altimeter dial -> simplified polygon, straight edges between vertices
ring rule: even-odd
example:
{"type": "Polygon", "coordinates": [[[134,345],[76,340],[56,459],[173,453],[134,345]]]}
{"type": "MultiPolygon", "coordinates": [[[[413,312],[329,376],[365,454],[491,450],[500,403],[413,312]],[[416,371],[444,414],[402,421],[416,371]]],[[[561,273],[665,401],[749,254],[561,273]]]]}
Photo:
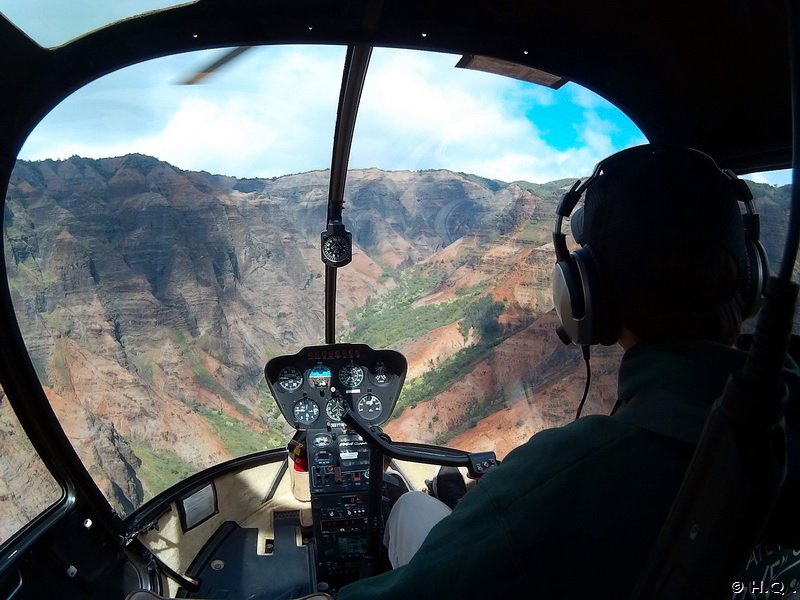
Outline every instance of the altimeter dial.
{"type": "Polygon", "coordinates": [[[342,367],[339,371],[339,379],[343,385],[349,388],[357,388],[362,382],[364,378],[364,372],[360,366],[350,363],[352,364],[342,367]]]}
{"type": "Polygon", "coordinates": [[[380,399],[373,394],[366,394],[360,398],[356,406],[357,414],[365,420],[376,420],[381,416],[383,407],[380,399]]]}

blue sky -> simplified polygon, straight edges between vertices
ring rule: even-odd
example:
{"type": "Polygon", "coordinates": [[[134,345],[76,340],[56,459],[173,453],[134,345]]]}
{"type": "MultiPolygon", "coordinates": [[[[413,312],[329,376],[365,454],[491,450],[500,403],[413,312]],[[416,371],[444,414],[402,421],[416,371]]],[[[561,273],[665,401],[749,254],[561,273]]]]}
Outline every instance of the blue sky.
{"type": "MultiPolygon", "coordinates": [[[[251,50],[200,86],[181,86],[178,82],[214,59],[222,51],[208,51],[159,59],[112,74],[80,90],[46,117],[29,138],[20,156],[27,159],[64,158],[75,154],[97,158],[135,152],[148,153],[182,168],[243,177],[268,177],[328,167],[345,49],[326,47],[264,47],[251,50]]],[[[350,164],[351,168],[414,169],[444,168],[509,181],[521,179],[536,182],[587,175],[598,160],[620,149],[647,141],[633,123],[607,101],[570,82],[558,91],[498,76],[454,68],[459,56],[384,49],[374,51],[360,110],[350,164]]],[[[44,43],[55,44],[110,19],[170,3],[163,0],[87,0],[79,6],[93,21],[80,21],[73,2],[49,2],[51,19],[42,20],[39,0],[0,0],[0,10],[39,35],[44,43]],[[48,27],[53,14],[61,14],[59,32],[48,27]]],[[[789,183],[788,171],[752,176],[757,181],[779,184],[789,183]]]]}

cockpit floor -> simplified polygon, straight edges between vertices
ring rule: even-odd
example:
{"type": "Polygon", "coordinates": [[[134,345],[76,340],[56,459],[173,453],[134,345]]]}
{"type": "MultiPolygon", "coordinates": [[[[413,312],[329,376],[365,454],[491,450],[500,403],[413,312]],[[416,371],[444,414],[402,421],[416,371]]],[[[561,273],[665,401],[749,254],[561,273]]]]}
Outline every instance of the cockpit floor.
{"type": "Polygon", "coordinates": [[[213,598],[247,598],[253,600],[282,600],[300,597],[310,593],[310,548],[303,541],[298,511],[275,513],[274,528],[274,539],[265,541],[265,548],[257,548],[259,541],[258,528],[243,528],[233,521],[225,521],[209,540],[190,567],[188,574],[202,581],[201,588],[195,593],[182,597],[213,598]]]}

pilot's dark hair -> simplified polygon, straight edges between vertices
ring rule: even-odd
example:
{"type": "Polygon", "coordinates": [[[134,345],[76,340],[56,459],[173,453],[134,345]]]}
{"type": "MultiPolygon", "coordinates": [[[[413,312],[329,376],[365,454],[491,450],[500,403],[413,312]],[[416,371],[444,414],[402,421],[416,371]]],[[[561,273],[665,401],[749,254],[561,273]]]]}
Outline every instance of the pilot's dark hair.
{"type": "Polygon", "coordinates": [[[738,335],[743,317],[743,279],[747,277],[747,261],[741,211],[735,186],[707,155],[686,148],[662,150],[646,153],[601,175],[586,191],[584,211],[575,234],[579,242],[589,245],[600,271],[607,280],[612,302],[616,305],[619,320],[642,341],[671,341],[704,339],[731,345],[738,335]]]}

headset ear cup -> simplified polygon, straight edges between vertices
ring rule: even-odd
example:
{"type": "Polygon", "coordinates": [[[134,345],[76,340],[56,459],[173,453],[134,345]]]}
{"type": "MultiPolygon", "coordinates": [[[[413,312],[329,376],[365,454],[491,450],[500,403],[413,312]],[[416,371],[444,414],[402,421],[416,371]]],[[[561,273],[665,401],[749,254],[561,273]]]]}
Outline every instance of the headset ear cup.
{"type": "Polygon", "coordinates": [[[609,287],[604,278],[602,270],[590,245],[586,245],[574,252],[574,259],[580,273],[584,295],[586,321],[582,338],[578,343],[612,345],[619,339],[620,331],[620,325],[615,304],[611,302],[609,287]]]}
{"type": "Polygon", "coordinates": [[[553,296],[558,316],[564,329],[573,342],[579,345],[603,344],[608,345],[615,343],[619,338],[620,326],[615,310],[609,300],[607,286],[604,282],[599,266],[590,247],[587,245],[570,254],[568,259],[557,262],[553,278],[553,296]]]}
{"type": "Polygon", "coordinates": [[[743,297],[742,318],[746,319],[755,316],[760,308],[762,296],[765,290],[769,274],[769,265],[766,251],[759,240],[747,239],[745,245],[747,264],[747,274],[743,283],[742,299],[743,297]]]}
{"type": "Polygon", "coordinates": [[[583,287],[580,274],[574,259],[574,255],[570,254],[566,259],[557,261],[554,271],[552,283],[554,305],[562,327],[572,341],[578,343],[581,331],[581,323],[585,315],[585,301],[583,287]]]}

